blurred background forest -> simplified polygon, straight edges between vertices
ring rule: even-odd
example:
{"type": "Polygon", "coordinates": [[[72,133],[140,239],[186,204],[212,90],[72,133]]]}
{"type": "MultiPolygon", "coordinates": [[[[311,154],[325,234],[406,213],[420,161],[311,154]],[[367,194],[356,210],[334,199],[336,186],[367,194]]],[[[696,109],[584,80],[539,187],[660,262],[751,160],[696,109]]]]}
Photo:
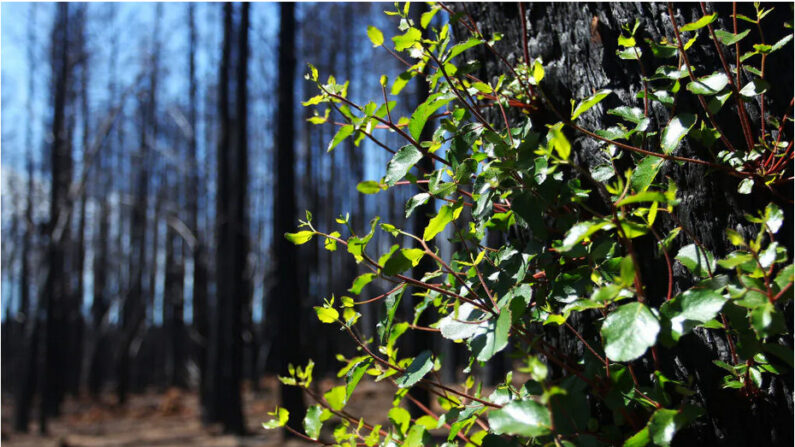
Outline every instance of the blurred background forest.
{"type": "MultiPolygon", "coordinates": [[[[280,235],[294,230],[307,209],[320,227],[330,227],[341,212],[350,213],[354,229],[365,231],[370,216],[379,215],[386,221],[401,222],[408,188],[366,197],[355,190],[359,181],[380,178],[390,154],[365,142],[355,148],[350,139],[329,154],[326,147],[336,130],[332,123],[314,127],[300,102],[316,93],[304,76],[307,61],[315,65],[324,79],[331,73],[339,80],[350,80],[349,96],[358,101],[381,96],[380,74],[396,77],[401,71],[397,61],[366,39],[367,24],[391,31],[398,27],[383,13],[384,5],[365,3],[238,4],[4,3],[2,7],[2,386],[4,442],[19,440],[23,432],[69,434],[70,421],[103,419],[103,415],[170,414],[169,400],[188,399],[195,408],[190,424],[236,434],[253,433],[278,401],[297,397],[279,394],[274,376],[292,363],[316,362],[316,376],[330,375],[339,365],[334,353],[354,354],[345,335],[318,322],[311,308],[327,297],[344,295],[359,272],[351,257],[328,252],[319,243],[293,247],[280,235]]],[[[408,114],[422,99],[410,83],[394,114],[408,114]]],[[[128,445],[140,445],[154,426],[138,422],[129,428],[128,445]]],[[[378,315],[377,307],[363,314],[363,328],[372,334],[378,315]]],[[[367,289],[372,296],[386,292],[386,284],[374,282],[367,289]]],[[[377,251],[386,251],[389,241],[376,233],[377,251]]],[[[423,225],[424,213],[416,213],[406,226],[423,225]]],[[[453,357],[453,345],[442,347],[453,357]]],[[[121,428],[105,428],[117,435],[121,428]]]]}

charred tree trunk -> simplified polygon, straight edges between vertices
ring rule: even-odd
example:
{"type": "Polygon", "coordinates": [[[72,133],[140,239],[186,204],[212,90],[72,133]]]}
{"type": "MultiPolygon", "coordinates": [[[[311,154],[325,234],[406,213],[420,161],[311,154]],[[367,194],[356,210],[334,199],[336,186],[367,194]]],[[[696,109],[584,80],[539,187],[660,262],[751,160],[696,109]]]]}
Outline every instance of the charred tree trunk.
{"type": "MultiPolygon", "coordinates": [[[[605,110],[623,104],[639,104],[636,95],[644,90],[638,63],[620,60],[615,54],[622,25],[633,25],[639,18],[638,43],[647,37],[659,42],[664,38],[675,39],[666,4],[559,4],[527,3],[525,16],[521,18],[516,4],[455,4],[456,9],[472,15],[484,37],[498,31],[505,35],[495,48],[512,64],[523,58],[523,37],[527,39],[529,58],[541,57],[546,65],[542,84],[547,96],[556,102],[558,110],[568,110],[569,99],[579,99],[589,96],[593,90],[608,87],[615,93],[603,101],[605,110]],[[522,37],[522,20],[528,34],[522,37]]],[[[793,379],[791,370],[773,377],[760,398],[749,398],[734,390],[722,388],[721,371],[711,363],[712,359],[731,360],[727,341],[696,330],[672,349],[660,349],[660,364],[664,376],[686,382],[693,379],[694,401],[707,412],[675,439],[682,445],[735,445],[792,445],[792,401],[793,379]]],[[[698,165],[666,163],[659,176],[672,178],[686,198],[677,208],[677,217],[685,229],[717,257],[724,257],[731,249],[724,236],[727,227],[751,234],[743,214],[754,214],[770,202],[777,202],[785,214],[785,228],[792,228],[791,188],[777,192],[756,187],[751,195],[737,194],[738,179],[710,172],[698,165]]],[[[640,268],[646,283],[646,295],[657,304],[666,296],[667,281],[654,274],[667,268],[654,256],[655,240],[638,239],[636,251],[651,254],[642,258],[640,268]]],[[[766,95],[767,109],[784,112],[792,96],[793,74],[790,69],[766,72],[766,78],[775,88],[766,95]]],[[[587,169],[598,164],[600,153],[598,142],[579,135],[572,135],[574,161],[587,169]]],[[[766,19],[765,39],[775,43],[785,35],[784,21],[792,22],[792,8],[775,5],[776,11],[766,19]]],[[[697,64],[719,68],[720,64],[711,39],[698,40],[690,51],[697,64]]],[[[481,49],[482,79],[492,81],[508,69],[486,49],[481,49]]],[[[743,141],[734,111],[718,115],[718,123],[731,141],[743,141]]],[[[681,5],[673,10],[679,26],[704,16],[698,5],[681,5]]],[[[615,123],[609,115],[592,113],[581,118],[580,124],[589,129],[603,129],[615,123]]],[[[715,4],[719,18],[715,26],[731,30],[731,4],[715,4]]],[[[693,283],[687,271],[676,264],[674,270],[674,287],[680,289],[693,283]]],[[[558,120],[543,107],[532,119],[535,128],[558,120]]],[[[670,117],[669,110],[652,106],[649,116],[663,127],[670,117]]],[[[549,331],[548,336],[564,349],[576,349],[577,341],[549,331]]],[[[768,66],[775,66],[772,57],[778,58],[782,66],[791,66],[791,52],[782,51],[768,58],[768,66]]],[[[778,242],[792,255],[792,231],[780,233],[778,242]]],[[[680,155],[698,158],[702,149],[683,143],[680,155]]],[[[756,103],[748,103],[753,126],[759,127],[759,114],[756,103]]],[[[755,17],[751,5],[738,5],[738,13],[755,17]]],[[[645,51],[640,63],[649,66],[656,61],[645,51]]],[[[777,342],[792,346],[792,335],[777,342]]],[[[456,32],[462,36],[469,33],[459,24],[456,32]]],[[[673,220],[667,220],[667,231],[677,225],[673,220]]],[[[791,315],[793,305],[789,302],[784,313],[791,315]]],[[[786,322],[792,334],[792,318],[786,322]]],[[[687,107],[698,108],[698,104],[682,104],[687,107]]],[[[733,48],[724,47],[724,51],[734,52],[733,48]]]]}
{"type": "Polygon", "coordinates": [[[34,63],[35,27],[35,19],[36,5],[31,3],[31,13],[28,24],[27,58],[29,82],[26,109],[28,117],[25,136],[26,148],[27,192],[25,214],[25,224],[22,244],[20,282],[20,306],[18,312],[18,318],[25,337],[22,341],[25,347],[23,359],[21,365],[21,372],[15,395],[14,430],[21,432],[27,432],[29,428],[31,406],[35,391],[36,365],[38,358],[38,323],[39,315],[31,313],[30,292],[30,286],[33,280],[29,262],[34,229],[33,214],[34,175],[32,128],[31,124],[33,115],[33,99],[35,88],[33,72],[34,63]]]}
{"type": "Polygon", "coordinates": [[[241,398],[243,307],[244,297],[249,296],[247,260],[248,250],[248,228],[246,204],[248,161],[247,154],[246,121],[247,103],[246,98],[249,13],[249,4],[245,3],[240,6],[239,19],[237,28],[233,19],[233,5],[227,2],[224,7],[224,33],[219,90],[219,114],[221,126],[217,157],[218,167],[218,184],[216,200],[216,232],[217,303],[211,332],[209,357],[213,375],[212,388],[213,419],[222,423],[225,432],[241,434],[245,432],[241,398]],[[235,86],[235,105],[233,110],[230,94],[231,85],[235,86]]]}
{"type": "MultiPolygon", "coordinates": [[[[271,355],[276,357],[279,375],[288,375],[288,364],[298,365],[303,362],[301,351],[301,333],[296,322],[300,320],[301,305],[299,295],[295,292],[298,281],[295,267],[296,250],[284,237],[284,233],[294,230],[296,214],[295,205],[294,158],[294,119],[293,106],[295,102],[294,93],[295,49],[295,5],[291,3],[281,3],[280,8],[279,53],[278,60],[278,113],[275,150],[276,186],[273,214],[274,224],[273,259],[276,264],[274,285],[268,296],[268,310],[266,317],[274,337],[272,341],[271,355]]],[[[293,415],[301,415],[306,412],[300,388],[287,386],[280,384],[281,405],[293,415]]],[[[289,425],[300,431],[300,417],[290,419],[289,425]]]]}

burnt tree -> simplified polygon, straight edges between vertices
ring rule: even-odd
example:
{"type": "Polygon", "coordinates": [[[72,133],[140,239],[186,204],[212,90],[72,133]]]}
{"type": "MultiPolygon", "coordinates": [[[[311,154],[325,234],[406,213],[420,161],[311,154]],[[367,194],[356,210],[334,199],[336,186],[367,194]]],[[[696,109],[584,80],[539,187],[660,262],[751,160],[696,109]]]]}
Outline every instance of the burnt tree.
{"type": "MultiPolygon", "coordinates": [[[[557,4],[531,3],[523,4],[487,4],[454,4],[453,9],[474,20],[484,37],[498,31],[505,36],[494,46],[509,64],[515,64],[524,58],[524,39],[529,58],[541,57],[546,67],[542,87],[558,110],[568,110],[570,99],[578,100],[590,95],[594,90],[607,87],[615,93],[604,100],[604,111],[623,104],[643,105],[636,95],[643,92],[642,70],[635,61],[623,61],[615,54],[622,25],[640,23],[635,40],[676,41],[667,5],[663,3],[625,4],[557,4]]],[[[660,349],[660,368],[667,377],[687,382],[692,379],[696,403],[707,412],[675,439],[679,445],[793,445],[792,410],[793,375],[791,369],[766,383],[764,392],[755,397],[747,397],[735,390],[722,388],[722,371],[711,363],[711,359],[731,360],[728,340],[696,330],[672,349],[660,349]]],[[[724,257],[732,248],[724,236],[728,227],[750,235],[750,224],[743,218],[743,214],[754,214],[770,202],[776,202],[785,212],[784,228],[792,228],[792,184],[770,190],[757,186],[750,195],[737,194],[739,179],[692,164],[666,163],[660,175],[673,178],[685,200],[678,206],[676,219],[665,218],[666,231],[679,223],[717,257],[724,257]]],[[[775,87],[764,96],[767,110],[778,116],[783,116],[793,95],[793,78],[791,49],[770,55],[767,67],[779,66],[791,68],[766,72],[766,79],[775,87]]],[[[667,284],[665,277],[654,273],[666,270],[662,260],[654,256],[656,242],[648,236],[636,242],[636,250],[649,256],[642,256],[640,268],[647,287],[646,294],[658,304],[664,300],[667,284]]],[[[587,169],[603,161],[599,142],[582,135],[571,133],[574,162],[587,169]]],[[[786,35],[785,22],[793,23],[792,5],[775,5],[776,11],[765,19],[765,40],[775,42],[786,35]]],[[[689,50],[692,63],[700,70],[720,70],[720,61],[711,40],[704,37],[689,50]]],[[[478,49],[482,64],[480,78],[491,82],[508,70],[507,66],[488,49],[478,49]]],[[[730,141],[744,141],[736,110],[728,104],[716,119],[730,141]]],[[[696,21],[704,15],[698,4],[673,7],[675,19],[679,26],[696,21]]],[[[616,118],[603,113],[592,113],[580,119],[584,128],[603,129],[616,123],[616,118]]],[[[716,4],[706,7],[719,13],[715,27],[732,30],[732,5],[716,4]]],[[[532,117],[534,128],[559,121],[547,104],[542,104],[532,117]]],[[[577,341],[567,334],[547,329],[547,336],[564,350],[577,350],[577,341]]],[[[674,264],[674,292],[690,286],[694,280],[680,264],[674,264]]],[[[664,127],[671,115],[668,109],[654,104],[648,113],[657,126],[664,127]]],[[[710,157],[703,148],[683,143],[680,155],[695,158],[710,157]]],[[[752,128],[760,129],[760,104],[753,102],[747,105],[752,128]]],[[[793,252],[792,231],[779,234],[779,243],[786,246],[791,260],[793,252]]],[[[647,68],[661,64],[652,58],[652,51],[644,51],[640,63],[647,68]]],[[[756,17],[751,4],[738,5],[738,13],[756,17]]],[[[786,307],[788,334],[792,333],[792,301],[786,307]]],[[[694,100],[689,104],[679,104],[677,109],[702,111],[694,100]]],[[[455,30],[459,37],[468,36],[470,32],[459,22],[455,30]]],[[[793,337],[789,335],[774,341],[791,347],[793,337]]],[[[734,47],[723,47],[727,59],[734,61],[734,47]]],[[[643,374],[654,372],[654,366],[645,361],[643,374]]],[[[792,125],[785,128],[786,138],[792,139],[792,125]]],[[[510,110],[514,123],[520,123],[516,110],[510,110]]],[[[675,253],[679,247],[675,243],[671,250],[675,253]]],[[[593,193],[592,202],[600,198],[593,193]]]]}

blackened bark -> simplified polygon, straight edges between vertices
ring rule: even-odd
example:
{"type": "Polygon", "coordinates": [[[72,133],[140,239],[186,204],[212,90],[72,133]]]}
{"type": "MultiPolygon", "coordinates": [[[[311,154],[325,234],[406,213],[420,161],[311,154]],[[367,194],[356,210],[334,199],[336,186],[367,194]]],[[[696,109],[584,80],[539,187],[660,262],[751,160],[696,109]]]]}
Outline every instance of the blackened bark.
{"type": "MultiPolygon", "coordinates": [[[[526,13],[522,19],[516,4],[456,4],[455,9],[472,14],[485,37],[498,30],[505,35],[495,48],[514,64],[523,56],[521,19],[526,23],[529,58],[543,58],[546,73],[542,85],[559,110],[568,111],[569,100],[588,97],[594,89],[609,88],[616,92],[603,101],[603,111],[624,104],[643,105],[634,96],[644,88],[636,61],[623,61],[616,56],[617,42],[622,26],[641,20],[636,41],[641,42],[647,37],[659,42],[662,38],[675,39],[666,4],[660,3],[626,4],[557,4],[534,3],[525,5],[526,13]]],[[[678,436],[675,442],[680,445],[792,445],[792,400],[793,380],[792,371],[773,377],[758,398],[747,398],[735,391],[721,388],[721,371],[711,363],[712,359],[730,360],[725,337],[695,331],[672,349],[660,349],[662,372],[668,377],[688,382],[692,378],[696,401],[707,413],[678,436]]],[[[736,193],[739,180],[692,164],[666,163],[658,178],[670,177],[675,181],[684,200],[675,210],[685,229],[718,257],[724,257],[731,249],[725,238],[725,229],[733,228],[748,236],[752,231],[743,214],[754,214],[770,202],[777,202],[785,214],[784,228],[792,229],[791,185],[774,192],[756,187],[750,196],[736,193]]],[[[766,77],[774,87],[766,96],[766,109],[776,116],[783,115],[792,96],[793,79],[791,49],[770,56],[768,66],[790,67],[782,70],[768,70],[766,77]]],[[[640,267],[649,301],[658,306],[665,298],[668,279],[655,273],[667,269],[655,253],[655,241],[642,237],[634,244],[637,252],[643,254],[640,267]]],[[[599,142],[580,135],[570,134],[574,149],[573,161],[587,168],[603,162],[599,142]]],[[[703,75],[708,69],[719,70],[720,66],[712,41],[702,36],[690,51],[693,65],[703,75]]],[[[776,11],[764,20],[766,42],[775,42],[787,34],[782,22],[792,22],[792,6],[775,5],[776,11]]],[[[730,141],[744,142],[735,110],[728,102],[716,119],[730,141]]],[[[483,80],[493,80],[508,69],[486,49],[481,49],[483,80]]],[[[590,113],[580,119],[583,128],[603,129],[616,123],[614,118],[603,113],[590,113]]],[[[704,16],[697,4],[677,6],[674,11],[679,26],[704,16]]],[[[674,293],[693,284],[687,271],[676,263],[674,270],[674,293]]],[[[730,4],[717,4],[718,28],[732,30],[730,4]]],[[[667,109],[653,105],[649,114],[656,126],[664,127],[670,116],[667,109]]],[[[710,157],[703,148],[683,143],[677,155],[699,158],[710,157]]],[[[549,334],[555,344],[565,349],[577,350],[576,341],[558,332],[549,334]]],[[[559,120],[543,106],[533,119],[536,127],[559,120]]],[[[792,231],[783,231],[777,239],[793,258],[792,231]]],[[[757,103],[747,103],[752,128],[759,129],[759,108],[757,103]]],[[[642,60],[647,70],[661,63],[645,51],[642,60]]],[[[754,17],[752,5],[738,5],[738,13],[754,17]]],[[[701,111],[699,103],[678,104],[677,109],[701,111]]],[[[664,231],[678,225],[670,219],[663,219],[664,231]]],[[[733,60],[733,48],[723,47],[729,60],[733,60]]],[[[792,347],[792,336],[777,341],[792,347]]],[[[466,35],[465,27],[458,25],[457,34],[466,35]]],[[[788,126],[786,139],[792,137],[792,127],[788,126]]],[[[790,317],[786,323],[792,334],[792,321],[790,317]]],[[[792,315],[790,302],[784,314],[792,315]]],[[[646,363],[646,373],[654,368],[646,363]]],[[[598,334],[591,334],[598,345],[598,334]]]]}
{"type": "MultiPolygon", "coordinates": [[[[297,323],[301,318],[300,296],[295,292],[298,282],[296,266],[296,248],[284,238],[284,233],[294,231],[296,223],[294,167],[294,116],[293,107],[295,103],[294,87],[295,57],[295,5],[291,3],[280,3],[280,22],[278,68],[278,112],[275,150],[276,186],[274,206],[273,257],[276,267],[274,285],[268,296],[268,310],[266,317],[274,335],[271,353],[277,362],[279,375],[288,375],[288,364],[299,365],[305,362],[301,353],[301,332],[297,323]]],[[[288,423],[290,427],[301,430],[301,417],[305,412],[302,392],[299,388],[280,384],[281,405],[293,415],[288,423]]]]}
{"type": "Polygon", "coordinates": [[[248,229],[246,205],[247,178],[248,166],[246,141],[246,96],[249,13],[249,6],[246,2],[241,6],[239,26],[235,29],[232,4],[226,3],[224,7],[224,33],[219,90],[219,114],[221,126],[217,158],[218,165],[217,216],[216,266],[217,270],[217,305],[211,332],[209,357],[212,370],[212,416],[223,425],[225,432],[243,434],[245,430],[241,401],[243,301],[249,294],[247,265],[248,243],[248,229]],[[235,109],[230,106],[230,83],[235,79],[235,109]]]}

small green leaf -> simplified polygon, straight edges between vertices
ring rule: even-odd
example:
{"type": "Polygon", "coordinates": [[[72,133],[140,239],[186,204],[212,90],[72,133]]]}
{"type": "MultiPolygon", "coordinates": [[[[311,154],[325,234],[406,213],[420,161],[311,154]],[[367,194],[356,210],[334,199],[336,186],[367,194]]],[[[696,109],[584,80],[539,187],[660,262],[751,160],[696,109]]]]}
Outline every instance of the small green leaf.
{"type": "Polygon", "coordinates": [[[633,123],[638,124],[645,118],[643,110],[637,107],[620,106],[620,107],[615,108],[608,111],[607,114],[621,117],[622,118],[633,123]]]}
{"type": "Polygon", "coordinates": [[[665,160],[659,157],[651,156],[645,156],[637,165],[631,176],[630,181],[632,189],[636,191],[646,191],[653,181],[665,160]]]}
{"type": "Polygon", "coordinates": [[[658,320],[644,304],[639,302],[622,305],[606,317],[601,329],[601,334],[604,340],[605,355],[613,361],[631,361],[643,355],[649,347],[655,344],[660,328],[658,320]]]}
{"type": "Polygon", "coordinates": [[[625,205],[634,203],[651,202],[657,201],[660,202],[666,202],[668,201],[666,197],[662,192],[654,191],[645,191],[637,194],[626,197],[616,204],[617,207],[625,206],[625,205]]]}
{"type": "Polygon", "coordinates": [[[421,16],[420,22],[422,29],[427,28],[427,27],[434,16],[438,11],[441,8],[435,7],[428,11],[423,12],[421,16]]]}
{"type": "Polygon", "coordinates": [[[476,82],[472,83],[472,85],[475,89],[482,93],[489,94],[493,92],[493,90],[488,84],[481,82],[476,82]]]}
{"type": "Polygon", "coordinates": [[[439,213],[430,220],[423,234],[423,239],[427,241],[431,240],[445,228],[453,219],[454,215],[452,206],[448,205],[445,205],[440,208],[439,213]]]}
{"type": "Polygon", "coordinates": [[[579,116],[591,108],[598,103],[603,99],[612,93],[612,90],[606,89],[602,89],[585,99],[579,102],[572,113],[571,120],[575,120],[579,116]]]}
{"type": "Polygon", "coordinates": [[[371,41],[373,45],[373,47],[377,47],[382,45],[384,41],[383,33],[377,28],[373,26],[367,26],[367,34],[371,41]]]}
{"type": "Polygon", "coordinates": [[[504,306],[496,320],[491,319],[485,324],[478,326],[476,332],[470,341],[470,346],[478,361],[485,362],[489,361],[494,355],[501,351],[507,346],[512,318],[510,309],[504,306]]]}
{"type": "Polygon", "coordinates": [[[532,400],[528,399],[527,400],[513,401],[507,404],[500,409],[489,412],[488,417],[489,425],[493,433],[504,435],[517,435],[531,437],[536,437],[545,435],[551,433],[551,418],[549,410],[544,406],[532,400]]]}
{"type": "Polygon", "coordinates": [[[751,178],[745,178],[739,183],[737,191],[740,194],[750,194],[752,191],[754,183],[754,180],[751,178]]]}
{"type": "Polygon", "coordinates": [[[405,208],[406,218],[408,218],[418,206],[425,204],[431,196],[429,193],[418,193],[407,201],[405,208]]]}
{"type": "Polygon", "coordinates": [[[391,95],[395,95],[399,94],[408,82],[415,74],[409,71],[407,71],[400,74],[395,80],[390,91],[391,95]]]}
{"type": "Polygon", "coordinates": [[[549,126],[549,137],[550,143],[554,148],[560,158],[567,161],[571,151],[571,145],[570,143],[562,131],[563,123],[558,123],[552,126],[549,126]]]}
{"type": "Polygon", "coordinates": [[[319,405],[312,405],[307,410],[306,415],[303,421],[304,432],[311,438],[317,440],[319,436],[322,425],[320,418],[323,410],[319,405]]]}
{"type": "Polygon", "coordinates": [[[300,231],[296,233],[285,233],[285,238],[295,245],[301,245],[307,242],[312,238],[315,233],[312,231],[300,231]]]}
{"type": "Polygon", "coordinates": [[[348,124],[341,127],[335,135],[330,143],[329,143],[327,151],[331,151],[345,139],[351,135],[354,130],[354,125],[348,124]]]}
{"type": "Polygon", "coordinates": [[[709,276],[710,272],[715,272],[716,264],[713,254],[708,251],[704,250],[692,243],[681,248],[675,258],[680,261],[683,265],[695,275],[701,277],[709,276]]]}
{"type": "Polygon", "coordinates": [[[635,41],[634,37],[631,36],[627,37],[621,34],[618,38],[618,45],[619,45],[623,47],[632,47],[636,45],[636,41],[635,41]]]}
{"type": "Polygon", "coordinates": [[[396,51],[400,52],[412,47],[415,44],[421,40],[422,34],[420,30],[415,28],[411,27],[402,35],[392,37],[392,41],[394,42],[396,51]]]}
{"type": "Polygon", "coordinates": [[[387,172],[384,181],[390,187],[403,178],[408,172],[418,161],[422,159],[422,154],[417,148],[412,145],[406,145],[399,149],[387,165],[387,172]]]}
{"type": "Polygon", "coordinates": [[[766,301],[763,305],[756,307],[751,313],[751,322],[755,332],[762,338],[767,337],[786,331],[786,326],[783,315],[778,311],[773,303],[766,301]]]}
{"type": "Polygon", "coordinates": [[[450,340],[463,340],[468,339],[474,335],[478,330],[479,325],[486,323],[476,323],[484,317],[483,312],[469,303],[463,303],[458,307],[457,312],[452,312],[440,320],[438,326],[443,337],[450,340]]]}
{"type": "Polygon", "coordinates": [[[276,416],[276,418],[266,422],[262,424],[263,428],[268,429],[272,429],[281,427],[285,426],[289,419],[289,411],[283,408],[278,407],[274,412],[267,413],[270,415],[276,416]]]}
{"type": "Polygon", "coordinates": [[[632,47],[616,50],[616,53],[619,58],[625,60],[639,60],[642,55],[642,50],[638,47],[632,47]]]}
{"type": "Polygon", "coordinates": [[[337,321],[339,314],[337,310],[333,308],[327,307],[315,306],[314,308],[319,320],[324,323],[333,323],[337,321]]]}
{"type": "Polygon", "coordinates": [[[345,401],[349,400],[353,392],[363,376],[372,363],[372,359],[366,358],[358,363],[358,364],[348,371],[346,378],[346,396],[345,401]]]}
{"type": "Polygon", "coordinates": [[[407,388],[412,386],[421,380],[433,367],[434,363],[429,350],[425,350],[412,360],[412,362],[401,377],[396,380],[398,387],[403,388],[407,388]]]}
{"type": "Polygon", "coordinates": [[[768,82],[763,79],[759,78],[755,78],[750,82],[745,85],[739,92],[739,94],[747,98],[751,98],[763,94],[768,90],[770,86],[769,82],[768,82]]]}
{"type": "Polygon", "coordinates": [[[723,307],[728,298],[713,290],[692,288],[663,304],[660,309],[661,314],[667,318],[666,325],[670,324],[671,335],[675,342],[682,336],[686,334],[699,324],[704,323],[716,317],[723,307]]]}
{"type": "Polygon", "coordinates": [[[682,139],[696,123],[696,118],[695,114],[683,113],[678,115],[677,115],[668,123],[661,136],[661,144],[664,154],[671,154],[679,145],[682,139]]]}
{"type": "Polygon", "coordinates": [[[455,45],[451,48],[450,53],[447,58],[447,62],[451,61],[450,60],[468,49],[469,49],[482,43],[482,40],[474,37],[471,37],[466,41],[455,45]]]}
{"type": "Polygon", "coordinates": [[[412,115],[409,124],[409,131],[411,135],[415,140],[420,140],[419,139],[427,121],[434,112],[448,103],[453,99],[446,94],[438,93],[430,96],[426,101],[419,105],[412,115]]]}
{"type": "Polygon", "coordinates": [[[394,407],[388,411],[388,417],[395,427],[400,433],[406,433],[409,427],[411,421],[411,417],[409,412],[403,408],[399,407],[394,407]]]}
{"type": "Polygon", "coordinates": [[[723,73],[716,72],[710,75],[698,78],[694,81],[687,84],[686,89],[693,93],[700,95],[713,95],[718,93],[728,85],[729,81],[728,77],[723,73]]]}
{"type": "Polygon", "coordinates": [[[364,273],[356,278],[353,283],[349,291],[357,295],[361,293],[362,288],[371,282],[375,275],[374,273],[364,273]]]}
{"type": "Polygon", "coordinates": [[[565,252],[569,251],[596,231],[603,229],[610,229],[615,226],[607,220],[600,220],[598,221],[588,221],[575,224],[567,233],[560,248],[560,251],[565,252]]]}
{"type": "Polygon", "coordinates": [[[770,52],[774,52],[784,47],[793,37],[794,36],[790,33],[783,38],[781,39],[773,45],[770,52]]]}
{"type": "Polygon", "coordinates": [[[704,16],[696,22],[689,23],[684,25],[679,30],[683,32],[690,31],[694,31],[704,27],[711,23],[715,21],[717,17],[717,12],[709,15],[704,16]]]}
{"type": "Polygon", "coordinates": [[[736,34],[722,30],[715,30],[714,32],[717,39],[723,44],[727,46],[733,45],[741,40],[750,33],[750,28],[740,33],[736,34]]]}
{"type": "Polygon", "coordinates": [[[346,386],[344,385],[333,387],[333,388],[324,394],[324,397],[328,403],[330,407],[334,410],[341,410],[345,406],[346,402],[346,386]]]}
{"type": "Polygon", "coordinates": [[[367,194],[375,194],[379,192],[383,189],[381,184],[376,181],[368,180],[370,181],[365,181],[358,183],[356,188],[360,193],[367,194]]]}

